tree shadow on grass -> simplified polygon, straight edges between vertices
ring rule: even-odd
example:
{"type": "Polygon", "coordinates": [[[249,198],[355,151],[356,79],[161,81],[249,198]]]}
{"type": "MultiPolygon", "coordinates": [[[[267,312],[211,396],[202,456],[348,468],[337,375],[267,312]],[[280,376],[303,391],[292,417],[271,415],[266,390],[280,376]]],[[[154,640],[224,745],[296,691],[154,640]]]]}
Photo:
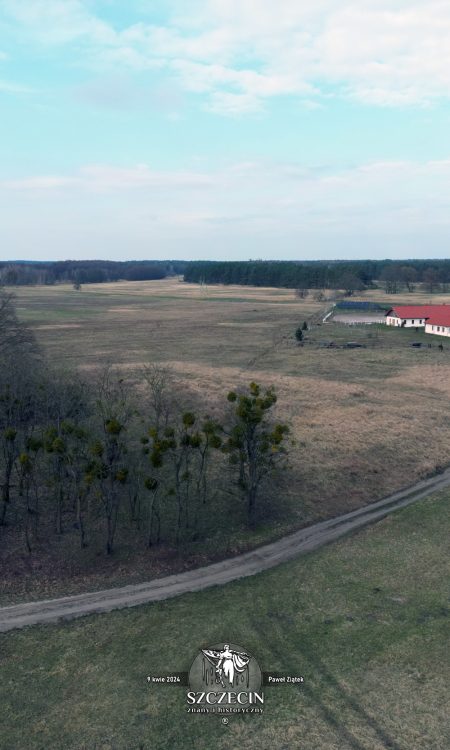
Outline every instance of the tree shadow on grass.
{"type": "MultiPolygon", "coordinates": [[[[283,626],[283,639],[273,630],[267,632],[259,622],[252,619],[252,625],[276,659],[279,665],[289,674],[297,670],[301,673],[307,671],[319,677],[319,684],[313,685],[306,682],[295,686],[301,693],[306,695],[312,704],[318,708],[328,725],[333,728],[343,744],[342,748],[348,747],[354,750],[367,750],[367,745],[363,744],[344,723],[342,712],[339,708],[339,704],[349,709],[358,720],[359,724],[369,728],[376,737],[382,747],[388,750],[407,750],[389,735],[384,727],[372,716],[368,713],[354,695],[340,683],[317,654],[313,645],[302,635],[303,649],[296,648],[295,653],[286,654],[286,631],[288,626],[293,631],[293,621],[287,616],[272,614],[272,618],[277,619],[283,626]],[[328,689],[332,691],[332,696],[327,700],[320,685],[326,685],[328,689]]],[[[292,642],[298,639],[292,638],[292,642]]]]}

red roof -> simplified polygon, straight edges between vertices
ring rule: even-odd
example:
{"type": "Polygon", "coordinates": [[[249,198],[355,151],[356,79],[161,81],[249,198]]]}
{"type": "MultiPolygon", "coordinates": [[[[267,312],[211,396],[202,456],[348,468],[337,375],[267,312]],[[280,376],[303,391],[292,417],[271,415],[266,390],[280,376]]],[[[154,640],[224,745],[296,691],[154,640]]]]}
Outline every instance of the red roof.
{"type": "Polygon", "coordinates": [[[432,312],[426,322],[429,324],[441,326],[450,327],[450,305],[443,305],[441,306],[436,306],[436,310],[432,312]]]}
{"type": "Polygon", "coordinates": [[[435,316],[442,312],[447,315],[450,315],[450,305],[412,305],[410,306],[395,306],[385,314],[388,315],[393,313],[402,319],[429,319],[431,315],[435,316]]]}

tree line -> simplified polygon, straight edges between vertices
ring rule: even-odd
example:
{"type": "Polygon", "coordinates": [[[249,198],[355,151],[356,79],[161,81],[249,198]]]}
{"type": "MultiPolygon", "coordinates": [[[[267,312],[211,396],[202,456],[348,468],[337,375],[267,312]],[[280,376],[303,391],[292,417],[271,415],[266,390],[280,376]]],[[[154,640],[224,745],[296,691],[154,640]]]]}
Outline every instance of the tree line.
{"type": "Polygon", "coordinates": [[[79,286],[84,284],[110,282],[122,280],[137,281],[162,279],[168,276],[183,275],[186,282],[209,284],[229,284],[323,290],[332,289],[344,290],[347,295],[380,285],[389,295],[405,290],[413,293],[419,287],[431,293],[448,290],[450,286],[450,260],[439,260],[410,260],[399,262],[389,260],[321,261],[225,261],[133,261],[121,262],[96,260],[85,261],[29,262],[0,262],[0,285],[6,286],[69,283],[79,286]]]}
{"type": "Polygon", "coordinates": [[[164,542],[177,547],[207,538],[222,529],[236,528],[236,519],[229,514],[240,514],[241,522],[253,527],[258,519],[261,493],[274,481],[285,464],[290,439],[288,426],[271,417],[277,400],[276,391],[251,382],[246,388],[229,390],[208,415],[185,396],[169,370],[153,365],[144,368],[133,381],[125,380],[113,366],[105,367],[88,380],[75,372],[60,372],[48,365],[29,331],[17,320],[12,295],[0,289],[0,528],[12,527],[23,535],[24,547],[31,554],[37,545],[53,536],[78,535],[81,548],[101,539],[107,554],[113,553],[120,528],[131,529],[137,543],[150,547],[164,542]]]}
{"type": "Polygon", "coordinates": [[[71,283],[77,285],[92,283],[112,282],[122,280],[138,281],[162,279],[171,276],[183,274],[187,264],[182,261],[131,261],[121,262],[96,260],[88,261],[72,261],[45,262],[6,262],[0,263],[0,286],[34,285],[38,284],[49,285],[60,283],[71,283]]]}
{"type": "Polygon", "coordinates": [[[388,260],[324,261],[299,262],[293,261],[229,261],[225,262],[207,261],[189,262],[184,273],[185,281],[206,284],[234,284],[293,288],[300,289],[341,289],[349,294],[369,288],[381,286],[389,293],[394,294],[402,290],[415,291],[419,283],[427,292],[448,291],[450,284],[450,260],[411,260],[396,262],[388,260]]]}

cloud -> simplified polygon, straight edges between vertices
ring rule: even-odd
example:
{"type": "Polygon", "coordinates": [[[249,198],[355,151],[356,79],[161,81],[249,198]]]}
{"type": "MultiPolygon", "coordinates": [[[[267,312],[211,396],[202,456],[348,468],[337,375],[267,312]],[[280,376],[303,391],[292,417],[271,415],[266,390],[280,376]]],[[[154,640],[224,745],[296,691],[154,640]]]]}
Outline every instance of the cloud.
{"type": "Polygon", "coordinates": [[[281,96],[295,96],[310,103],[326,92],[378,106],[426,105],[436,99],[450,97],[450,0],[337,0],[318,0],[308,3],[291,0],[275,3],[271,0],[193,0],[187,13],[186,4],[175,1],[168,2],[165,22],[152,23],[140,12],[132,23],[116,26],[91,12],[92,4],[78,0],[34,0],[31,4],[18,0],[3,0],[0,6],[21,32],[42,45],[83,46],[85,63],[95,68],[116,69],[120,66],[136,71],[163,68],[176,78],[187,91],[207,98],[207,107],[223,114],[247,113],[260,110],[268,100],[281,96]]]}
{"type": "Polygon", "coordinates": [[[45,44],[67,44],[76,40],[84,39],[91,44],[105,45],[117,43],[117,36],[111,25],[89,12],[87,5],[80,0],[33,0],[33,2],[24,2],[20,0],[2,0],[0,7],[8,16],[16,21],[23,29],[28,30],[35,39],[45,44]]]}
{"type": "Polygon", "coordinates": [[[10,81],[0,79],[0,92],[12,94],[32,94],[39,93],[37,89],[34,89],[30,87],[10,81]]]}
{"type": "Polygon", "coordinates": [[[18,191],[42,191],[57,190],[66,188],[75,189],[85,192],[98,192],[158,189],[192,189],[200,187],[208,187],[211,183],[210,177],[206,174],[180,171],[166,172],[155,171],[143,164],[128,168],[123,168],[106,165],[89,165],[82,168],[75,174],[70,176],[60,175],[45,175],[33,176],[0,182],[0,189],[18,191]]]}
{"type": "Polygon", "coordinates": [[[18,257],[19,247],[22,257],[98,257],[99,247],[106,257],[190,257],[241,258],[250,256],[275,258],[426,256],[432,246],[434,257],[448,254],[450,234],[450,160],[422,162],[392,161],[361,164],[336,171],[308,168],[296,163],[240,162],[211,171],[154,170],[147,164],[123,167],[105,164],[89,164],[71,174],[35,175],[0,182],[0,198],[3,211],[0,233],[0,243],[9,257],[18,257]]]}
{"type": "Polygon", "coordinates": [[[124,73],[112,73],[96,77],[84,83],[74,87],[72,91],[76,99],[93,107],[110,110],[129,112],[133,110],[157,110],[165,113],[170,116],[175,114],[182,108],[183,98],[181,89],[169,80],[151,84],[136,79],[128,71],[124,73]]]}
{"type": "Polygon", "coordinates": [[[295,226],[306,221],[331,220],[346,223],[353,212],[358,216],[364,215],[372,221],[374,217],[393,215],[398,209],[418,211],[423,216],[422,209],[430,212],[430,219],[444,207],[450,224],[448,209],[450,201],[450,160],[419,162],[389,161],[364,164],[336,172],[307,168],[294,163],[241,162],[213,171],[152,170],[146,163],[127,168],[101,164],[86,165],[71,175],[38,175],[0,182],[0,189],[4,191],[33,192],[75,191],[79,194],[116,194],[146,200],[151,195],[169,216],[172,204],[187,216],[189,207],[194,207],[197,216],[199,205],[204,205],[207,215],[225,218],[228,212],[235,219],[242,212],[244,216],[272,217],[276,225],[287,217],[295,226]]]}

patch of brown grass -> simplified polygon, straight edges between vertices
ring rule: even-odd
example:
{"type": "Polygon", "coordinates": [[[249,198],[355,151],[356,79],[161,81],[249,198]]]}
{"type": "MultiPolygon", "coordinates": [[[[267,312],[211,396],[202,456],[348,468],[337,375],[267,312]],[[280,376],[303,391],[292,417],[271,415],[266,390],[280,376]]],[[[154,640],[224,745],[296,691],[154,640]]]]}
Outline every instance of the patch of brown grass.
{"type": "MultiPolygon", "coordinates": [[[[450,425],[447,408],[443,409],[441,393],[446,393],[446,405],[450,396],[449,367],[435,365],[426,367],[414,366],[382,382],[369,382],[363,386],[348,382],[333,381],[328,378],[283,375],[263,370],[257,371],[256,380],[265,386],[275,385],[279,398],[277,409],[278,418],[291,424],[295,444],[291,449],[292,476],[288,488],[292,506],[298,518],[324,517],[340,513],[389,494],[435,471],[437,466],[446,464],[450,455],[450,425]],[[434,382],[433,375],[437,367],[439,375],[434,382]],[[425,386],[432,381],[433,387],[425,386]]],[[[230,367],[211,368],[199,364],[168,361],[168,365],[188,381],[189,389],[201,400],[207,393],[210,405],[221,401],[230,388],[248,385],[250,373],[230,367]]]]}

